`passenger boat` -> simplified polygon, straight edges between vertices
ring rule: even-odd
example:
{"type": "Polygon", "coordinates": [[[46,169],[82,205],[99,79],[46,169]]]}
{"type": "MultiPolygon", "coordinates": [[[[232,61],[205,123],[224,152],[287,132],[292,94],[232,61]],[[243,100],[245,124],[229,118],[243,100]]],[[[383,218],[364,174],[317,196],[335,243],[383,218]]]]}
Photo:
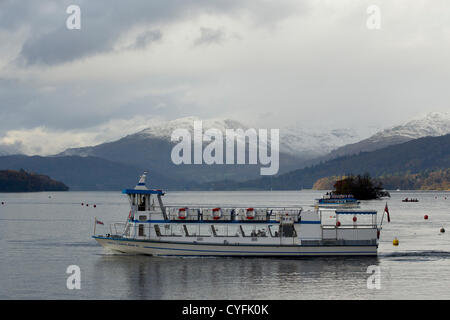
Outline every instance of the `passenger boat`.
{"type": "Polygon", "coordinates": [[[316,199],[316,205],[320,207],[337,208],[354,208],[359,207],[360,201],[356,200],[353,195],[337,195],[333,193],[328,193],[325,195],[320,199],[316,199]]]}
{"type": "Polygon", "coordinates": [[[116,252],[162,256],[237,256],[242,257],[271,256],[282,257],[363,255],[364,256],[376,256],[381,226],[377,226],[377,211],[360,211],[345,209],[315,208],[304,210],[298,206],[281,208],[243,207],[219,207],[189,206],[177,207],[164,205],[162,200],[164,195],[162,190],[147,189],[145,181],[147,173],[143,174],[135,188],[122,190],[128,197],[131,208],[125,223],[111,224],[105,234],[101,235],[96,234],[96,225],[101,224],[103,228],[108,227],[96,219],[93,238],[104,247],[116,252]]]}

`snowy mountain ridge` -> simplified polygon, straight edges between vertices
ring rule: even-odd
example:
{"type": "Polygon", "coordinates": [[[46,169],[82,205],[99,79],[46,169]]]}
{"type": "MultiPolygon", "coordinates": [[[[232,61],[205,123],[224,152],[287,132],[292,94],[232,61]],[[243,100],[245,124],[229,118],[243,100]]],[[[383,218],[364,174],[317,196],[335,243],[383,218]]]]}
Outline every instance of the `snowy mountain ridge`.
{"type": "MultiPolygon", "coordinates": [[[[292,126],[280,129],[280,151],[293,155],[299,155],[303,158],[311,159],[315,157],[323,155],[340,146],[358,141],[362,138],[353,130],[349,129],[333,129],[327,132],[320,132],[319,130],[311,131],[292,126]]],[[[225,137],[225,129],[241,129],[246,130],[251,128],[247,125],[235,120],[215,118],[211,119],[202,119],[192,116],[153,124],[152,126],[135,134],[137,137],[144,138],[149,137],[170,140],[173,131],[181,128],[186,129],[193,134],[194,121],[202,121],[202,127],[203,131],[213,128],[220,130],[225,137]]],[[[253,128],[258,132],[258,128],[253,128]]],[[[269,128],[260,128],[264,130],[269,128]]],[[[239,140],[237,143],[243,142],[239,140]]]]}
{"type": "Polygon", "coordinates": [[[422,117],[417,117],[402,125],[400,125],[389,128],[377,133],[370,138],[374,141],[393,136],[402,136],[411,139],[415,139],[430,136],[441,136],[450,133],[450,112],[431,112],[422,117]]]}

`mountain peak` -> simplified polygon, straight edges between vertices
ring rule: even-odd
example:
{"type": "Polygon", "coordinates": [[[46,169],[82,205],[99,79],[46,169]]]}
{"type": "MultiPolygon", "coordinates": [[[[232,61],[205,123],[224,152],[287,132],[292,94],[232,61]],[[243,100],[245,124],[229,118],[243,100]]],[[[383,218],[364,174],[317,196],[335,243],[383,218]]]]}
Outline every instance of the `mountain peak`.
{"type": "Polygon", "coordinates": [[[417,117],[416,117],[402,125],[392,127],[379,132],[372,137],[374,139],[383,139],[389,137],[400,136],[411,139],[415,139],[428,136],[441,136],[450,133],[450,112],[431,112],[417,117]]]}
{"type": "Polygon", "coordinates": [[[356,154],[362,151],[364,152],[368,152],[380,149],[392,145],[403,143],[412,140],[427,137],[436,137],[445,135],[450,133],[450,113],[446,112],[431,112],[429,113],[420,115],[406,122],[405,124],[396,126],[380,131],[368,138],[352,144],[349,144],[332,151],[328,158],[333,158],[346,155],[356,154]]]}
{"type": "Polygon", "coordinates": [[[235,120],[229,119],[215,118],[205,119],[201,119],[195,116],[190,116],[173,120],[165,121],[155,124],[137,133],[137,135],[148,137],[150,136],[159,138],[170,139],[173,131],[177,129],[186,129],[192,132],[193,130],[195,120],[196,121],[202,121],[203,131],[212,128],[216,128],[224,132],[227,129],[247,129],[247,126],[235,120]]]}

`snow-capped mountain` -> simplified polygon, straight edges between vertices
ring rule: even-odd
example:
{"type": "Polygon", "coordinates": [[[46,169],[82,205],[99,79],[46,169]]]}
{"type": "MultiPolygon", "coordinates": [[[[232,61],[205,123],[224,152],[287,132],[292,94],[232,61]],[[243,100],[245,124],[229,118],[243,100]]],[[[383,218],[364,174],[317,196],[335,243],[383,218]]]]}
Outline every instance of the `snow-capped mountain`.
{"type": "Polygon", "coordinates": [[[349,144],[332,151],[330,155],[326,158],[334,158],[339,156],[355,154],[363,151],[367,152],[377,150],[381,148],[428,136],[442,136],[450,133],[450,112],[432,112],[421,117],[417,117],[409,121],[402,125],[395,126],[378,132],[368,138],[352,144],[349,144]]]}
{"type": "MultiPolygon", "coordinates": [[[[292,126],[285,128],[281,128],[279,140],[280,151],[291,155],[300,157],[303,159],[312,159],[324,155],[341,146],[361,140],[361,136],[351,129],[333,129],[325,132],[317,130],[312,131],[297,127],[292,126]]],[[[173,131],[181,128],[186,129],[193,134],[194,121],[202,121],[203,131],[213,128],[217,129],[222,132],[225,137],[225,129],[241,129],[246,130],[251,127],[238,121],[229,119],[221,119],[217,118],[211,119],[201,119],[197,117],[186,117],[183,118],[162,122],[136,133],[136,137],[146,138],[145,137],[161,138],[170,141],[171,136],[173,131]]],[[[244,142],[238,139],[237,144],[244,142]]],[[[259,128],[254,128],[257,132],[259,128]]]]}
{"type": "Polygon", "coordinates": [[[166,139],[170,141],[172,133],[177,129],[186,129],[193,134],[195,120],[196,121],[201,121],[203,131],[213,128],[220,130],[224,135],[226,129],[247,129],[247,126],[237,121],[229,119],[221,119],[217,118],[209,119],[201,119],[197,117],[192,116],[186,117],[168,121],[163,121],[159,123],[155,124],[148,128],[136,133],[137,136],[148,137],[153,137],[166,139]]]}
{"type": "MultiPolygon", "coordinates": [[[[194,121],[202,121],[202,130],[204,135],[208,129],[218,129],[225,139],[227,129],[240,129],[244,130],[251,129],[239,122],[228,119],[201,119],[194,117],[189,117],[169,121],[153,122],[148,128],[115,141],[88,147],[68,149],[57,156],[88,156],[100,158],[166,174],[169,178],[190,180],[200,182],[229,179],[234,180],[246,180],[260,177],[260,165],[248,165],[251,147],[245,149],[246,165],[238,164],[236,153],[233,160],[232,164],[222,165],[176,165],[171,158],[171,153],[176,142],[171,141],[172,133],[177,129],[187,129],[193,139],[194,127],[194,121]]],[[[301,167],[304,162],[302,158],[280,151],[279,156],[279,172],[286,172],[301,167]]],[[[241,145],[246,142],[242,138],[236,140],[236,145],[241,145]]],[[[224,151],[223,158],[224,164],[226,155],[224,151]]],[[[193,159],[193,149],[190,157],[193,159]]],[[[202,142],[208,145],[209,142],[202,142]]]]}
{"type": "Polygon", "coordinates": [[[327,131],[309,130],[293,127],[289,127],[280,130],[280,150],[295,155],[310,159],[316,158],[327,154],[338,147],[359,141],[361,137],[355,130],[349,129],[334,129],[327,131]]]}
{"type": "Polygon", "coordinates": [[[398,136],[410,139],[415,139],[430,136],[441,136],[450,133],[450,112],[443,113],[437,112],[427,113],[424,117],[413,119],[402,125],[389,128],[377,133],[368,139],[374,141],[378,141],[389,137],[398,136]]]}

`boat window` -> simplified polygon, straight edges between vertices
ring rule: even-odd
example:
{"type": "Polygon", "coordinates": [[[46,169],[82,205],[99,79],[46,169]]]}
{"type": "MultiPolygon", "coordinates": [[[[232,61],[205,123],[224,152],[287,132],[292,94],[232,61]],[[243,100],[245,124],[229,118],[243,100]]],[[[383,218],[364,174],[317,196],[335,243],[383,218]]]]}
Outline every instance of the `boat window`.
{"type": "Polygon", "coordinates": [[[245,224],[240,226],[243,228],[241,229],[245,237],[256,237],[256,226],[254,225],[247,225],[245,224]]]}
{"type": "Polygon", "coordinates": [[[185,226],[185,230],[186,236],[193,236],[193,237],[197,236],[198,230],[198,225],[190,224],[186,224],[185,226]]]}
{"type": "Polygon", "coordinates": [[[183,229],[185,236],[189,237],[190,236],[189,231],[190,230],[188,230],[186,225],[183,225],[183,229]]]}
{"type": "Polygon", "coordinates": [[[239,231],[239,225],[233,224],[229,224],[227,227],[227,236],[232,237],[238,237],[240,236],[239,231]]]}
{"type": "Polygon", "coordinates": [[[213,235],[216,236],[223,237],[228,236],[228,224],[217,224],[210,227],[212,227],[213,235]]]}
{"type": "Polygon", "coordinates": [[[141,236],[145,236],[144,230],[144,226],[143,224],[139,224],[138,235],[141,236]]]}
{"type": "Polygon", "coordinates": [[[146,221],[147,220],[147,216],[145,215],[140,215],[139,217],[139,221],[146,221]]]}
{"type": "Polygon", "coordinates": [[[156,225],[154,226],[155,232],[156,232],[158,236],[170,236],[171,234],[171,228],[170,224],[167,224],[163,225],[156,225]],[[158,233],[157,229],[158,231],[159,229],[159,235],[158,233]]]}
{"type": "Polygon", "coordinates": [[[171,235],[174,236],[183,236],[184,234],[184,230],[183,225],[177,224],[172,224],[171,227],[171,235]]]}
{"type": "Polygon", "coordinates": [[[146,204],[145,206],[146,200],[146,199],[145,195],[141,195],[140,194],[139,199],[138,211],[145,211],[146,209],[146,204]]]}
{"type": "Polygon", "coordinates": [[[159,225],[154,225],[154,229],[157,236],[160,237],[162,236],[161,233],[159,225]]]}
{"type": "Polygon", "coordinates": [[[280,230],[282,237],[296,237],[297,235],[294,226],[289,224],[290,225],[280,225],[280,230]]]}
{"type": "Polygon", "coordinates": [[[269,225],[269,232],[272,237],[279,237],[279,226],[269,225]]]}
{"type": "Polygon", "coordinates": [[[268,235],[267,229],[264,227],[260,227],[256,228],[256,236],[259,237],[267,237],[268,235]]]}
{"type": "Polygon", "coordinates": [[[198,227],[198,236],[207,237],[211,236],[212,232],[209,224],[199,224],[198,227]]]}

